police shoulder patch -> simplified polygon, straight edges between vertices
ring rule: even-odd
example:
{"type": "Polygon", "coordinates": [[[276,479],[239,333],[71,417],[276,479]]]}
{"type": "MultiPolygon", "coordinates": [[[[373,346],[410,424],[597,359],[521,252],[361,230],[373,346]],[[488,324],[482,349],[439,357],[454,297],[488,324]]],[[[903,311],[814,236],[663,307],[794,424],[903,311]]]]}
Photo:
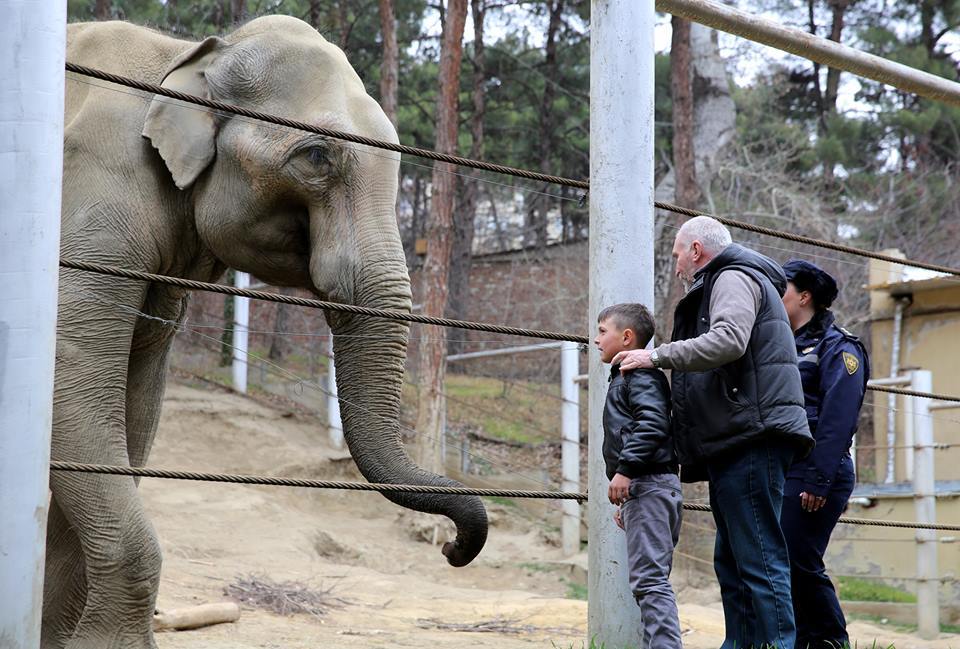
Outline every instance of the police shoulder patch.
{"type": "Polygon", "coordinates": [[[847,352],[842,352],[842,356],[845,367],[848,374],[851,375],[855,374],[858,370],[860,366],[860,361],[854,354],[847,352]]]}

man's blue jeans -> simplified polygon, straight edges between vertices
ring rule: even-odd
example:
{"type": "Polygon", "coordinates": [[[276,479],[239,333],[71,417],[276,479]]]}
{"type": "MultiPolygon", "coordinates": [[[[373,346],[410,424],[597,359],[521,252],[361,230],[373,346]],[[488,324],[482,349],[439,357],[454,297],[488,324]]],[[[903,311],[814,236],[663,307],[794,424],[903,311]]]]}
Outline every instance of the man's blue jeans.
{"type": "Polygon", "coordinates": [[[726,627],[726,637],[721,649],[767,648],[794,649],[796,633],[791,593],[790,566],[786,542],[780,523],[785,475],[794,457],[794,448],[788,441],[773,439],[754,442],[708,461],[710,500],[717,529],[714,564],[721,591],[726,627]]]}

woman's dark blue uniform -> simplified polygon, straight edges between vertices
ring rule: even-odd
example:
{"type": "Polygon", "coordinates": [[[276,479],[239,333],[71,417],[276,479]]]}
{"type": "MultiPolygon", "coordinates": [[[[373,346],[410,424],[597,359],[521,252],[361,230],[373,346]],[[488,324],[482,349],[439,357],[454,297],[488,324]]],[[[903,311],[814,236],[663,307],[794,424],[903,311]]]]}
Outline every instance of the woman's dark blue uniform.
{"type": "MultiPolygon", "coordinates": [[[[787,541],[791,563],[792,592],[797,626],[797,649],[837,647],[848,641],[846,622],[833,585],[826,573],[823,558],[832,532],[847,503],[855,483],[855,469],[849,452],[856,429],[869,375],[869,362],[865,349],[858,339],[835,324],[833,313],[825,308],[817,311],[811,320],[795,331],[798,360],[805,396],[805,405],[810,428],[817,445],[809,456],[794,463],[789,470],[785,484],[781,523],[787,541]],[[805,511],[801,505],[801,492],[826,499],[824,505],[816,511],[805,511]]],[[[815,266],[802,262],[789,262],[785,270],[792,264],[823,273],[832,284],[834,279],[815,266]]]]}

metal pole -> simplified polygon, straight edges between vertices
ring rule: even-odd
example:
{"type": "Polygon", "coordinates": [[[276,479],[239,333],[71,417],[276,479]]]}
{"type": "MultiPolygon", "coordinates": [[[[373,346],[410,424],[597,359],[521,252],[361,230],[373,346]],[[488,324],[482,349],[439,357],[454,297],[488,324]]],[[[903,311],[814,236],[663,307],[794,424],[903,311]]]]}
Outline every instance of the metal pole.
{"type": "Polygon", "coordinates": [[[928,98],[960,106],[960,84],[929,73],[870,54],[746,12],[708,0],[656,0],[657,9],[760,43],[785,51],[836,69],[843,70],[928,98]]]}
{"type": "MultiPolygon", "coordinates": [[[[653,3],[631,0],[591,0],[590,176],[589,303],[588,332],[596,329],[596,315],[602,307],[618,302],[640,302],[653,307],[653,273],[654,128],[653,119],[654,59],[653,32],[655,17],[653,3]]],[[[640,613],[628,586],[625,537],[612,520],[614,509],[607,499],[608,482],[602,457],[602,416],[607,384],[607,369],[592,352],[589,361],[588,541],[588,642],[611,649],[642,646],[640,613]]]]}
{"type": "MultiPolygon", "coordinates": [[[[897,416],[897,395],[891,392],[888,396],[887,431],[886,437],[887,445],[887,461],[885,483],[890,485],[896,481],[896,467],[895,460],[896,432],[895,428],[897,416]]],[[[903,299],[896,300],[891,347],[890,379],[899,375],[900,351],[903,311],[907,302],[903,299]]]]}
{"type": "Polygon", "coordinates": [[[328,348],[327,397],[327,417],[330,443],[335,449],[342,449],[344,445],[344,436],[337,388],[334,355],[333,333],[331,334],[328,343],[328,348]]]}
{"type": "MultiPolygon", "coordinates": [[[[562,436],[562,491],[580,492],[580,452],[579,385],[575,379],[579,372],[579,351],[577,343],[563,342],[561,350],[561,395],[563,400],[561,408],[562,436]]],[[[562,503],[562,547],[564,556],[568,557],[580,552],[580,540],[581,516],[579,502],[565,499],[562,503]]]]}
{"type": "Polygon", "coordinates": [[[526,352],[538,352],[547,349],[560,348],[565,343],[557,342],[546,343],[494,349],[450,355],[445,359],[449,362],[478,358],[482,358],[503,355],[508,355],[526,352]]]}
{"type": "MultiPolygon", "coordinates": [[[[247,393],[248,359],[249,306],[250,298],[234,296],[234,327],[232,337],[233,350],[232,373],[234,389],[242,393],[247,393]]],[[[249,285],[249,274],[237,271],[235,275],[235,288],[246,289],[249,285]]]]}
{"type": "MultiPolygon", "coordinates": [[[[931,400],[923,397],[909,397],[913,402],[914,429],[916,438],[914,457],[913,485],[916,521],[923,523],[936,523],[935,475],[933,421],[930,415],[931,400]]],[[[918,632],[921,637],[928,640],[936,638],[939,633],[939,584],[936,531],[921,529],[916,531],[917,555],[917,612],[918,632]]],[[[932,392],[932,373],[928,370],[912,371],[911,389],[917,391],[932,392]]]]}
{"type": "Polygon", "coordinates": [[[4,280],[0,298],[0,519],[0,646],[11,649],[36,649],[40,644],[40,625],[43,588],[55,348],[63,150],[66,2],[6,0],[0,2],[0,167],[0,276],[4,280]]]}

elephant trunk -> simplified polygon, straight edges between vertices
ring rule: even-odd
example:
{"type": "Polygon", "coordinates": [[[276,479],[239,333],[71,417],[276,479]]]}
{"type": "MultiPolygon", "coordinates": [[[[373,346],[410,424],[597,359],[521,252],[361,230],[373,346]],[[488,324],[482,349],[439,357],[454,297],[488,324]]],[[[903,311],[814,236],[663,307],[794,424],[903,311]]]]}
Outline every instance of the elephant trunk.
{"type": "MultiPolygon", "coordinates": [[[[345,438],[352,456],[364,478],[373,483],[462,486],[459,482],[429,472],[416,465],[404,450],[400,433],[399,414],[408,329],[405,323],[363,316],[331,314],[329,318],[333,332],[339,397],[345,438]]],[[[488,528],[486,510],[477,496],[446,495],[417,493],[385,493],[386,498],[399,505],[420,512],[445,515],[455,523],[458,532],[455,541],[446,543],[441,550],[450,564],[457,567],[466,565],[476,557],[485,544],[488,528]]],[[[358,287],[354,294],[355,303],[373,307],[410,309],[409,286],[404,265],[401,282],[382,266],[362,283],[370,290],[358,287]]]]}

